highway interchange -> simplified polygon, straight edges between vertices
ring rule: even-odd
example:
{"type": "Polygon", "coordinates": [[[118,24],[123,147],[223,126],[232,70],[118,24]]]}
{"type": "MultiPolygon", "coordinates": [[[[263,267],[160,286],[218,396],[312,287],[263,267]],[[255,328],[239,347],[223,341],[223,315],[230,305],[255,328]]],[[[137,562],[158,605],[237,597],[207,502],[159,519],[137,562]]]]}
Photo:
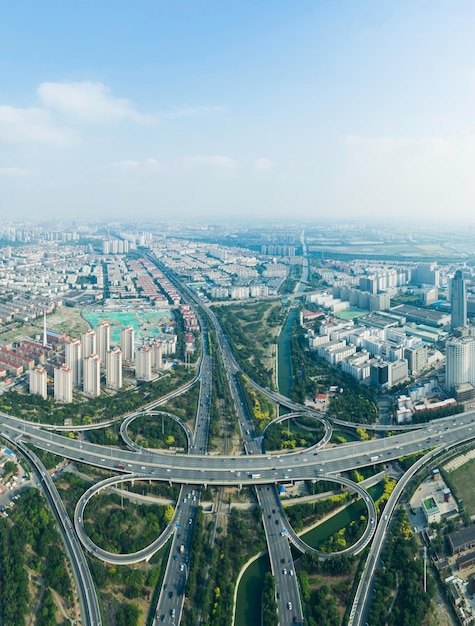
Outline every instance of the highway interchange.
{"type": "MultiPolygon", "coordinates": [[[[160,401],[126,417],[122,424],[121,433],[130,450],[101,446],[85,441],[75,440],[43,427],[0,413],[1,434],[18,445],[36,467],[63,530],[63,536],[75,568],[84,623],[93,626],[101,624],[92,583],[83,569],[88,569],[83,554],[76,544],[78,537],[84,548],[96,557],[111,563],[128,564],[149,558],[172,537],[172,542],[161,591],[156,609],[156,623],[178,624],[181,618],[195,518],[202,486],[254,485],[260,505],[272,572],[275,577],[279,625],[304,622],[290,543],[302,551],[312,549],[298,539],[286,520],[277,488],[280,483],[292,480],[332,480],[356,492],[366,504],[368,523],[363,537],[347,551],[358,553],[373,539],[372,549],[357,591],[350,618],[350,626],[360,626],[365,613],[370,585],[379,553],[383,546],[390,515],[405,484],[410,478],[410,471],[400,482],[385,510],[384,518],[378,521],[374,502],[362,488],[339,475],[349,470],[387,462],[416,452],[429,451],[428,458],[445,449],[472,439],[475,435],[475,411],[427,424],[413,430],[402,430],[391,436],[325,448],[333,429],[326,418],[276,393],[256,385],[268,397],[299,415],[311,415],[321,422],[324,433],[320,442],[302,453],[266,454],[262,448],[262,440],[256,436],[239,383],[240,368],[235,360],[226,337],[212,311],[199,307],[202,332],[202,356],[196,382],[201,386],[194,432],[182,423],[189,442],[188,454],[171,454],[151,451],[138,447],[127,435],[128,424],[139,415],[156,412],[160,401]],[[117,482],[136,479],[156,480],[179,484],[182,488],[172,521],[152,545],[133,555],[120,555],[108,553],[92,543],[85,533],[83,522],[88,501],[97,492],[117,482]],[[207,328],[209,322],[214,329],[233,400],[246,454],[237,456],[213,456],[206,454],[212,385],[212,370],[207,328]],[[73,521],[76,534],[56,491],[40,463],[26,447],[25,442],[69,459],[117,472],[118,476],[99,483],[87,491],[77,503],[73,521]]],[[[186,392],[188,385],[176,393],[186,392]]],[[[188,292],[189,300],[197,298],[188,292]]],[[[417,463],[423,466],[424,458],[417,463]]]]}

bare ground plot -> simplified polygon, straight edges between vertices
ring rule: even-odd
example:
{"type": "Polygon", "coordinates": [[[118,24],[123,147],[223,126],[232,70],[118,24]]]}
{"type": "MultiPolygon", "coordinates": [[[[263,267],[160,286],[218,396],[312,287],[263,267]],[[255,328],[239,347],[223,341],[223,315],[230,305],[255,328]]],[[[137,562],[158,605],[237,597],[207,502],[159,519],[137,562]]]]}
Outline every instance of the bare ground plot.
{"type": "MultiPolygon", "coordinates": [[[[89,328],[89,324],[81,317],[79,309],[68,307],[60,307],[52,314],[47,316],[47,329],[66,334],[79,338],[81,332],[89,328]]],[[[39,317],[29,323],[22,325],[17,324],[9,325],[9,329],[4,331],[0,328],[0,339],[3,341],[13,341],[23,336],[33,338],[37,335],[41,335],[43,331],[43,318],[39,317]]]]}

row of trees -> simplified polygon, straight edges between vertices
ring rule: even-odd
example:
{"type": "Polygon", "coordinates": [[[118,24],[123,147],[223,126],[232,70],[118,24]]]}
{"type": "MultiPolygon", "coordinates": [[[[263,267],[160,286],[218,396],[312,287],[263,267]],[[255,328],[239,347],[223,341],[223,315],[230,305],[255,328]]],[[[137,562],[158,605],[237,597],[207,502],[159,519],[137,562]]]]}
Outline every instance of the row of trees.
{"type": "Polygon", "coordinates": [[[341,626],[341,616],[337,606],[343,607],[347,605],[351,594],[352,579],[355,571],[356,557],[349,555],[336,556],[330,559],[322,560],[314,553],[305,553],[301,558],[302,569],[298,572],[298,577],[303,608],[307,623],[311,626],[319,626],[323,624],[327,626],[341,626]],[[325,577],[325,585],[315,585],[315,581],[320,580],[325,577]]]}
{"type": "Polygon", "coordinates": [[[11,511],[10,518],[0,518],[0,581],[2,593],[2,601],[0,605],[1,622],[7,626],[25,626],[26,617],[33,604],[29,593],[27,567],[43,579],[46,590],[42,597],[38,613],[38,624],[49,626],[56,624],[56,607],[48,590],[52,588],[61,596],[67,605],[72,603],[72,588],[60,539],[54,521],[38,491],[30,489],[23,492],[16,505],[11,511]]]}
{"type": "Polygon", "coordinates": [[[50,423],[62,425],[66,419],[70,419],[75,425],[113,418],[136,410],[145,404],[157,399],[174,389],[190,380],[195,372],[180,365],[171,370],[171,374],[162,377],[158,380],[144,383],[133,389],[122,390],[113,395],[102,395],[96,398],[82,400],[68,404],[59,404],[51,398],[44,399],[36,394],[21,394],[15,390],[0,396],[0,410],[8,414],[17,416],[40,423],[50,423]]]}
{"type": "Polygon", "coordinates": [[[277,613],[277,605],[275,597],[276,588],[274,576],[269,571],[264,575],[262,602],[262,626],[275,626],[278,618],[277,613]]]}
{"type": "Polygon", "coordinates": [[[232,620],[234,590],[237,575],[246,560],[252,555],[264,548],[265,542],[259,510],[256,508],[249,511],[239,511],[232,509],[229,516],[226,534],[219,531],[213,549],[210,551],[210,540],[213,522],[206,525],[201,510],[198,516],[195,528],[195,535],[190,562],[190,568],[186,591],[186,595],[189,600],[189,606],[185,606],[182,622],[183,626],[195,626],[198,622],[198,616],[201,616],[201,622],[207,626],[228,626],[232,620]],[[210,566],[208,572],[205,564],[210,566]]]}
{"type": "Polygon", "coordinates": [[[384,623],[390,626],[419,626],[423,623],[428,612],[435,593],[435,586],[432,577],[427,576],[427,591],[424,591],[422,584],[424,579],[423,560],[420,555],[418,545],[405,511],[400,509],[394,529],[389,538],[383,556],[384,567],[377,574],[374,587],[375,591],[368,619],[369,626],[379,626],[384,623]]]}

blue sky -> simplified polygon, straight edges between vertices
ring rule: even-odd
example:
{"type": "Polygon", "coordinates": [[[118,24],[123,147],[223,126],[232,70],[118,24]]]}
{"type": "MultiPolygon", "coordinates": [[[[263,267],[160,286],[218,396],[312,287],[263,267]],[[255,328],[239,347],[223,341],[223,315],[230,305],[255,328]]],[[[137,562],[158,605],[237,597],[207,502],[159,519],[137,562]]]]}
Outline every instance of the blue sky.
{"type": "Polygon", "coordinates": [[[26,0],[3,5],[0,23],[0,217],[58,216],[155,218],[159,220],[272,219],[354,220],[375,218],[475,220],[475,3],[431,0],[362,1],[140,0],[84,0],[80,3],[26,0]]]}

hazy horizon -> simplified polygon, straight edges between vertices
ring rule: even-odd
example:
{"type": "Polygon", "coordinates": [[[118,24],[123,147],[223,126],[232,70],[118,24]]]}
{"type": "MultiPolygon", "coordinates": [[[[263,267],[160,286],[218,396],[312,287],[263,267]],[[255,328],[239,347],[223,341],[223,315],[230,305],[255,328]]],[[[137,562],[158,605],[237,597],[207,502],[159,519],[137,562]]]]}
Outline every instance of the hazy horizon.
{"type": "Polygon", "coordinates": [[[67,218],[174,221],[315,220],[342,222],[387,221],[473,223],[475,203],[473,105],[475,101],[474,4],[402,0],[396,4],[311,1],[262,3],[204,0],[200,3],[156,1],[85,3],[65,6],[48,0],[40,4],[29,2],[5,5],[0,26],[0,218],[9,219],[67,218]]]}

